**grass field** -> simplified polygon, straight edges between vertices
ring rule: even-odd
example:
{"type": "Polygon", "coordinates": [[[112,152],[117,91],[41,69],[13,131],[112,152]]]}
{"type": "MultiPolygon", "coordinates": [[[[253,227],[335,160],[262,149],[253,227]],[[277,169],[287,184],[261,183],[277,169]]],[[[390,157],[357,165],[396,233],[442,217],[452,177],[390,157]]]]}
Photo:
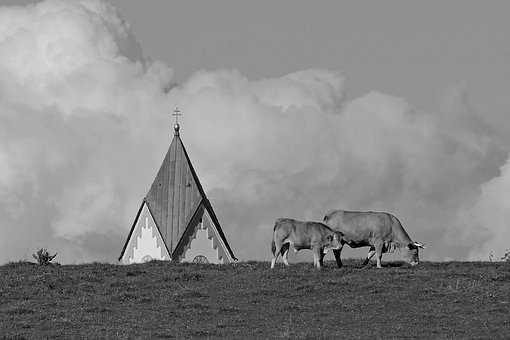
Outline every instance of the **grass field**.
{"type": "Polygon", "coordinates": [[[425,338],[429,339],[456,338],[510,339],[510,263],[481,263],[477,262],[423,263],[413,268],[394,261],[381,270],[372,266],[361,268],[358,261],[347,260],[343,269],[336,269],[331,261],[322,271],[315,270],[310,263],[293,264],[289,269],[280,266],[271,272],[268,263],[251,262],[220,266],[154,262],[141,265],[120,266],[105,264],[92,264],[43,267],[28,263],[13,263],[0,267],[0,338],[12,339],[33,338],[182,338],[193,337],[216,338],[335,338],[339,339],[398,338],[425,338]]]}

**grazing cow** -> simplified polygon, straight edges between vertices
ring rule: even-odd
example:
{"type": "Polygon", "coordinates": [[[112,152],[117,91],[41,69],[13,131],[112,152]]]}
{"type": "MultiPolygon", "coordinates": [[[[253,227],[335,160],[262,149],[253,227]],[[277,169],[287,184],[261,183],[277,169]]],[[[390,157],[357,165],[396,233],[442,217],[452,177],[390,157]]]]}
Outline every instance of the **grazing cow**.
{"type": "Polygon", "coordinates": [[[288,266],[288,252],[291,245],[296,252],[302,249],[312,249],[314,256],[314,266],[320,269],[323,264],[323,258],[329,249],[340,249],[342,234],[334,231],[324,224],[317,222],[304,222],[286,218],[280,218],[275,221],[273,236],[272,247],[273,258],[271,264],[271,268],[274,268],[277,258],[281,254],[285,265],[288,266]]]}
{"type": "MultiPolygon", "coordinates": [[[[342,245],[347,243],[351,248],[366,247],[370,247],[367,257],[363,264],[366,265],[374,254],[376,254],[377,264],[377,268],[381,268],[381,259],[383,253],[390,252],[397,248],[406,250],[405,257],[406,261],[413,266],[419,264],[418,248],[424,248],[423,245],[417,242],[413,242],[396,217],[391,214],[382,212],[358,212],[352,211],[334,210],[324,217],[324,223],[334,230],[343,233],[342,245]]],[[[338,267],[342,266],[340,255],[342,247],[336,250],[333,250],[338,267]]]]}

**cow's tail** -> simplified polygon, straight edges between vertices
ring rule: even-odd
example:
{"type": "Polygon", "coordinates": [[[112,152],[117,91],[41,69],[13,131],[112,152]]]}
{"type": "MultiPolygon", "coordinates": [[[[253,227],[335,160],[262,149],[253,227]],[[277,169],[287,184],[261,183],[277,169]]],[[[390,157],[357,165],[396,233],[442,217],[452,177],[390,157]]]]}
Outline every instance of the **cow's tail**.
{"type": "Polygon", "coordinates": [[[274,225],[272,237],[271,244],[271,249],[273,256],[275,253],[276,249],[276,245],[274,240],[276,228],[278,224],[278,220],[277,220],[274,225]]]}

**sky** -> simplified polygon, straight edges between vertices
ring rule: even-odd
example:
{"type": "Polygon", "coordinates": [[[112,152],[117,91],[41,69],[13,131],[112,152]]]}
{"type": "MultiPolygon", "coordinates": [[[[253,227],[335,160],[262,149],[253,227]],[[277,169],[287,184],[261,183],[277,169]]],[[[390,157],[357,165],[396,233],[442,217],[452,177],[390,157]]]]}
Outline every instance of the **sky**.
{"type": "MultiPolygon", "coordinates": [[[[413,239],[428,245],[421,255],[424,260],[487,260],[491,252],[496,259],[510,247],[510,129],[508,96],[510,87],[510,24],[506,18],[510,5],[507,1],[436,1],[420,2],[398,1],[245,2],[100,1],[0,1],[0,215],[0,232],[0,262],[28,259],[37,248],[46,247],[59,253],[59,262],[116,261],[143,195],[147,191],[170,143],[173,107],[179,106],[183,112],[181,136],[234,251],[241,260],[268,260],[273,221],[280,216],[319,221],[332,208],[388,211],[398,216],[413,239]]],[[[362,256],[360,252],[346,252],[347,256],[362,256]]]]}
{"type": "Polygon", "coordinates": [[[437,110],[445,91],[454,86],[465,86],[476,109],[495,116],[508,113],[507,94],[510,83],[508,61],[510,54],[508,35],[510,28],[506,14],[510,9],[508,1],[429,1],[415,2],[390,0],[384,1],[280,1],[276,2],[194,1],[179,2],[153,1],[148,5],[135,1],[116,0],[115,4],[131,24],[147,56],[175,65],[176,78],[183,81],[198,69],[237,69],[250,78],[274,77],[309,68],[322,68],[341,71],[349,79],[347,87],[349,96],[355,97],[375,89],[406,99],[422,109],[437,110]]]}

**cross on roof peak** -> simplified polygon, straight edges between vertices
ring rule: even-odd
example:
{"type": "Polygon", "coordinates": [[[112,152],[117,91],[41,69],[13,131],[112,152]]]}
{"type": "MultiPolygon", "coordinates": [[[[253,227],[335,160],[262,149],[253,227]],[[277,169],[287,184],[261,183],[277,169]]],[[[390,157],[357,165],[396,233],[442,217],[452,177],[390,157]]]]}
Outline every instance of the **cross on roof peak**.
{"type": "Polygon", "coordinates": [[[178,120],[178,117],[181,116],[182,116],[182,112],[180,111],[178,107],[176,107],[171,115],[175,117],[175,122],[174,127],[175,135],[179,135],[179,131],[180,127],[178,120]]]}

